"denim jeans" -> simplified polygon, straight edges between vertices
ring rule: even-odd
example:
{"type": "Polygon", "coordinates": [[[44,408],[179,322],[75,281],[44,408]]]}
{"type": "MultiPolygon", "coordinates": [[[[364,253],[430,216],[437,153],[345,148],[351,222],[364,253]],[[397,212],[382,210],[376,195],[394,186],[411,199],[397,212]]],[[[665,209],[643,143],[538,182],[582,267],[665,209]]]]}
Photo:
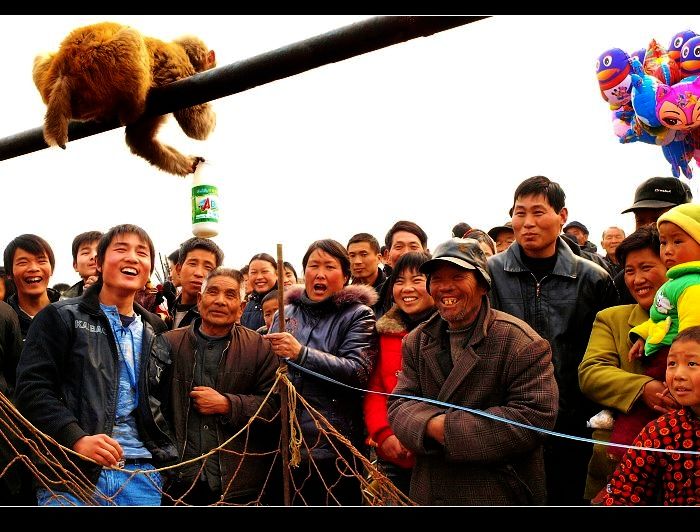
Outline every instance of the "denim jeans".
{"type": "MultiPolygon", "coordinates": [[[[159,506],[161,502],[162,479],[160,473],[156,472],[149,474],[138,473],[132,476],[126,471],[134,471],[138,470],[151,471],[155,469],[151,464],[127,464],[123,467],[125,471],[103,468],[97,481],[95,494],[93,498],[93,503],[102,506],[159,506]]],[[[56,491],[52,492],[41,487],[36,493],[39,506],[86,506],[87,504],[71,493],[62,491],[56,491]]]]}

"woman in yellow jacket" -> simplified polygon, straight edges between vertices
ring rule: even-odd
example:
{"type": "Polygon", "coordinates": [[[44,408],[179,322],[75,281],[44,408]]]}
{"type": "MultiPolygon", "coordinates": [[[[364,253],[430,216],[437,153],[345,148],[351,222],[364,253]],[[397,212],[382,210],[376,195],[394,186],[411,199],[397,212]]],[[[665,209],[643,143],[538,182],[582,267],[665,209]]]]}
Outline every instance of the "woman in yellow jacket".
{"type": "MultiPolygon", "coordinates": [[[[582,393],[605,408],[613,410],[617,414],[627,414],[635,408],[648,409],[649,421],[675,405],[671,398],[658,396],[664,389],[663,382],[646,375],[644,361],[639,359],[629,360],[628,353],[632,344],[628,336],[631,329],[649,319],[649,312],[658,289],[666,280],[666,268],[659,254],[660,246],[658,233],[655,227],[645,226],[625,238],[616,251],[617,260],[623,267],[625,283],[637,304],[615,306],[600,311],[596,316],[588,346],[579,368],[579,382],[582,393]]],[[[615,453],[610,452],[614,447],[595,445],[589,465],[584,498],[591,499],[605,487],[619,460],[615,453]]],[[[594,425],[593,439],[608,441],[612,430],[612,426],[594,425]]]]}

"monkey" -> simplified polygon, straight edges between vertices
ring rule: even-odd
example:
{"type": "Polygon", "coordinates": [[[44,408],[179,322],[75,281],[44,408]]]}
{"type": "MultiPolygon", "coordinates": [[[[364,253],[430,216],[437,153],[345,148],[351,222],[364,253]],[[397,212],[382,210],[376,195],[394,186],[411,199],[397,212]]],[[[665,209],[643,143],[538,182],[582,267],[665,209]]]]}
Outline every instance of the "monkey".
{"type": "MultiPolygon", "coordinates": [[[[167,173],[183,176],[193,172],[200,158],[196,156],[185,156],[174,148],[155,139],[167,116],[144,117],[146,98],[151,88],[160,87],[216,66],[215,51],[209,49],[202,40],[194,36],[184,36],[169,42],[143,35],[134,28],[113,22],[103,22],[74,29],[62,42],[57,52],[39,55],[35,58],[32,73],[34,83],[47,107],[43,129],[44,139],[48,145],[66,148],[69,120],[91,120],[104,121],[116,119],[125,127],[125,140],[131,151],[167,173]]],[[[216,117],[210,103],[204,103],[176,111],[172,114],[185,134],[197,140],[205,140],[215,127],[216,117]]]]}

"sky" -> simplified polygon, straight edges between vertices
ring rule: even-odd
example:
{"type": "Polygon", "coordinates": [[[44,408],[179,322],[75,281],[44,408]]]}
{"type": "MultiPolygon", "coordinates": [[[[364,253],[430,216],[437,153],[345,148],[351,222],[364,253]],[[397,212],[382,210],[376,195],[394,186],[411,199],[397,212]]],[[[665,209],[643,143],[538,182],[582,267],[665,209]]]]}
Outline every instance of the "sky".
{"type": "MultiPolygon", "coordinates": [[[[392,223],[402,219],[415,221],[427,232],[429,249],[449,238],[452,226],[461,221],[485,230],[507,221],[514,190],[522,180],[543,174],[563,186],[570,220],[579,220],[590,229],[590,240],[599,245],[602,229],[617,224],[628,233],[634,229],[633,215],[619,213],[632,204],[635,188],[647,177],[672,175],[659,147],[643,144],[620,145],[613,133],[608,106],[600,96],[594,62],[603,51],[617,46],[631,53],[655,38],[666,47],[674,33],[688,28],[700,32],[700,16],[544,16],[498,16],[358,56],[214,101],[217,127],[205,142],[187,138],[171,116],[158,137],[185,153],[206,157],[219,190],[221,218],[219,235],[214,239],[225,252],[224,265],[240,269],[256,252],[275,254],[278,242],[299,273],[304,252],[315,239],[333,238],[345,244],[354,233],[370,232],[381,242],[392,223]]],[[[2,222],[0,226],[0,250],[19,233],[35,233],[47,239],[56,254],[56,267],[50,284],[78,282],[70,252],[73,236],[86,230],[105,230],[120,223],[136,223],[150,234],[158,252],[166,256],[191,235],[190,179],[163,173],[128,151],[121,128],[69,143],[66,150],[52,148],[0,162],[2,222]]],[[[45,107],[30,77],[34,55],[57,49],[62,39],[75,27],[107,20],[130,25],[147,35],[168,41],[184,34],[196,34],[215,50],[219,67],[245,59],[369,18],[365,16],[120,15],[6,16],[0,17],[0,43],[5,71],[0,139],[42,125],[45,107]]],[[[688,182],[699,199],[700,169],[692,162],[697,177],[688,182]]]]}

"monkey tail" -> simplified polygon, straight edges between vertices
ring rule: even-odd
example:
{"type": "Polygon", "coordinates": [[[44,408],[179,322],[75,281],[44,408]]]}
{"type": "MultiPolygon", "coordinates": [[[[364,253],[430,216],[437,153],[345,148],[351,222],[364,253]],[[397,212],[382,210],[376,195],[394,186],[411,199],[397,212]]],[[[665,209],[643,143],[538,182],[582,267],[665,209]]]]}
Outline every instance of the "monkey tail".
{"type": "Polygon", "coordinates": [[[44,139],[49,146],[57,145],[65,150],[68,139],[68,125],[71,114],[71,85],[68,77],[61,75],[56,80],[51,91],[48,102],[44,125],[44,139]]]}

